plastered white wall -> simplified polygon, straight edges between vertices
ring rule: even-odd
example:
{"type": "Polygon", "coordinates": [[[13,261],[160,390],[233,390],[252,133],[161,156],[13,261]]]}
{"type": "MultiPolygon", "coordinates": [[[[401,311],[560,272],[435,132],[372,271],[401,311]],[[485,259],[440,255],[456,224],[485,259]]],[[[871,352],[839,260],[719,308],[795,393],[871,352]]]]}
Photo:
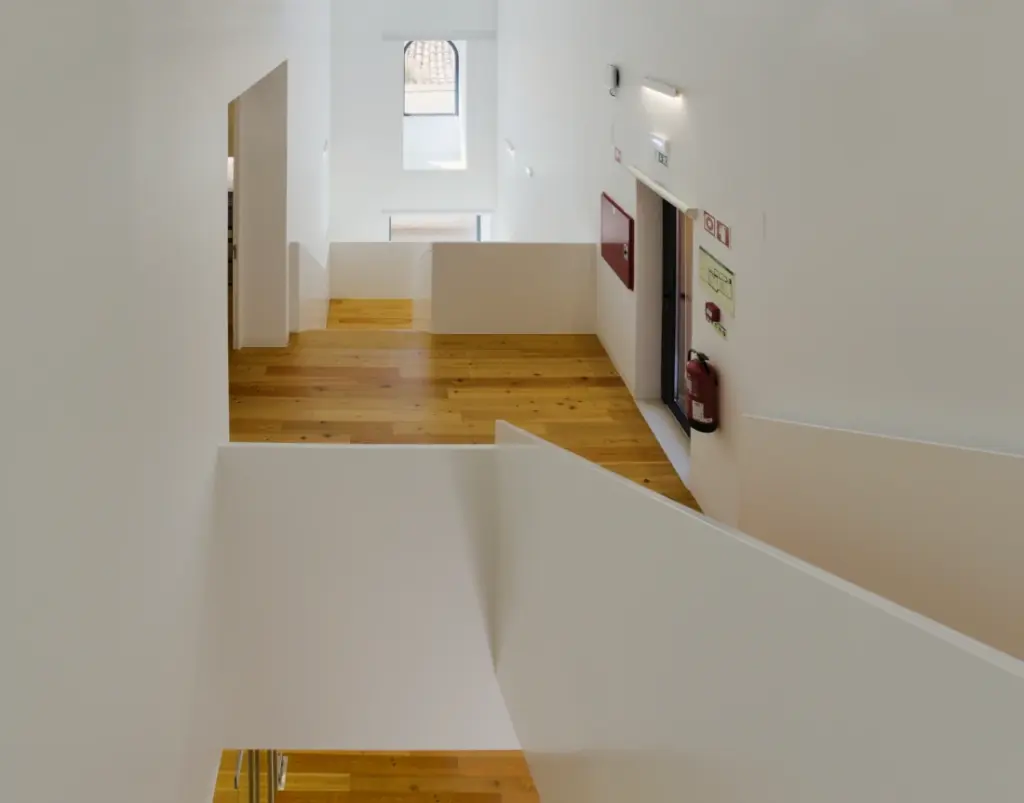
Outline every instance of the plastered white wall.
{"type": "Polygon", "coordinates": [[[433,249],[432,247],[418,259],[414,271],[413,294],[413,328],[418,331],[430,331],[433,287],[433,249]]]}
{"type": "Polygon", "coordinates": [[[417,296],[417,272],[431,247],[430,243],[353,243],[331,243],[330,256],[330,286],[332,298],[386,298],[409,299],[417,296]]]}
{"type": "Polygon", "coordinates": [[[288,136],[288,65],[284,62],[239,96],[237,107],[238,145],[235,208],[238,250],[238,268],[235,279],[238,296],[238,316],[234,322],[238,347],[282,347],[288,343],[291,296],[287,234],[288,136]]]}
{"type": "Polygon", "coordinates": [[[498,678],[540,795],[545,803],[696,800],[723,803],[758,800],[851,802],[918,799],[947,803],[977,798],[1010,803],[1024,794],[1024,769],[1018,759],[1024,739],[1024,665],[698,515],[575,456],[499,426],[498,484],[501,520],[495,624],[498,678]]]}
{"type": "Polygon", "coordinates": [[[288,290],[288,310],[289,332],[294,333],[300,331],[299,324],[300,290],[300,255],[298,243],[289,243],[287,254],[288,290]]]}
{"type": "Polygon", "coordinates": [[[387,242],[389,211],[492,211],[496,202],[497,114],[496,87],[497,83],[496,0],[439,0],[428,5],[410,0],[384,0],[370,4],[348,0],[333,0],[331,116],[331,241],[387,242]],[[468,114],[466,136],[467,169],[462,171],[407,171],[403,170],[404,41],[416,39],[465,39],[465,97],[468,114]]]}
{"type": "Polygon", "coordinates": [[[328,269],[317,261],[307,249],[299,243],[289,243],[289,286],[290,298],[289,319],[292,332],[321,329],[326,328],[330,299],[330,286],[328,269]]]}
{"type": "MultiPolygon", "coordinates": [[[[635,164],[676,195],[732,225],[733,247],[727,250],[697,228],[697,244],[710,248],[737,276],[737,313],[725,341],[698,319],[693,342],[722,368],[725,427],[733,428],[743,412],[976,447],[1024,450],[1024,373],[1016,369],[1022,329],[1015,301],[1024,295],[1024,274],[1013,266],[1020,247],[1013,222],[1024,210],[1016,179],[1024,110],[999,99],[1013,94],[1024,59],[1011,34],[1024,22],[1024,6],[1004,0],[980,8],[952,3],[760,4],[739,0],[710,4],[648,0],[627,6],[607,0],[524,1],[499,6],[499,138],[515,142],[517,159],[502,159],[499,174],[499,229],[513,240],[597,241],[599,192],[608,191],[631,212],[636,210],[636,187],[624,165],[635,164]],[[640,89],[647,74],[681,87],[684,99],[676,102],[640,89]],[[647,135],[665,132],[672,142],[670,167],[657,166],[647,135]],[[624,86],[614,100],[603,83],[606,63],[620,65],[624,86]],[[527,180],[518,164],[532,164],[536,176],[527,180]],[[615,144],[623,151],[623,166],[612,158],[615,144]]],[[[694,491],[709,513],[735,524],[739,489],[732,486],[739,452],[717,437],[693,439],[694,491]]],[[[602,329],[630,331],[631,309],[600,295],[602,315],[623,316],[602,329]]]]}
{"type": "Polygon", "coordinates": [[[877,436],[750,417],[744,417],[740,467],[743,489],[739,522],[743,531],[801,558],[993,646],[1024,659],[1024,620],[1013,612],[1024,610],[1024,590],[1017,571],[1024,560],[1024,548],[1018,536],[1024,532],[1024,508],[1019,499],[1024,483],[1024,457],[877,436]]]}
{"type": "MultiPolygon", "coordinates": [[[[5,554],[0,563],[0,640],[4,644],[0,707],[0,771],[6,796],[22,803],[101,799],[114,803],[205,803],[210,800],[222,744],[219,665],[209,659],[215,642],[209,630],[213,489],[217,445],[228,438],[227,396],[224,167],[227,156],[227,103],[285,59],[294,87],[310,79],[312,43],[303,32],[327,27],[328,4],[319,0],[227,0],[214,4],[109,0],[11,0],[0,5],[0,100],[3,104],[0,235],[7,246],[0,276],[0,330],[6,343],[31,343],[8,354],[0,462],[0,524],[5,554]]],[[[303,209],[316,207],[316,182],[293,170],[289,194],[303,209]]],[[[295,141],[296,160],[320,163],[322,146],[308,153],[295,141]]],[[[295,225],[316,227],[316,215],[295,211],[295,225]]]]}
{"type": "Polygon", "coordinates": [[[462,161],[463,153],[460,119],[455,116],[443,116],[409,115],[403,120],[403,162],[405,169],[432,170],[440,169],[441,164],[456,164],[462,161]]]}
{"type": "Polygon", "coordinates": [[[331,11],[331,0],[297,0],[298,11],[288,22],[289,35],[303,44],[289,59],[288,116],[288,241],[301,243],[317,263],[327,266],[330,193],[330,171],[331,11]]]}
{"type": "Polygon", "coordinates": [[[274,744],[300,748],[362,750],[519,749],[494,674],[488,632],[494,555],[494,447],[315,447],[228,445],[221,450],[219,494],[225,565],[220,588],[225,600],[220,646],[234,681],[229,700],[227,744],[274,744]]]}
{"type": "Polygon", "coordinates": [[[595,327],[602,344],[627,386],[635,395],[636,381],[637,308],[635,295],[623,285],[621,281],[603,259],[598,245],[595,249],[595,281],[595,327]]]}
{"type": "Polygon", "coordinates": [[[431,331],[439,333],[529,333],[545,334],[576,333],[594,334],[595,330],[595,291],[594,248],[590,245],[501,243],[437,243],[433,245],[432,270],[431,331]]]}
{"type": "MultiPolygon", "coordinates": [[[[642,185],[637,186],[636,239],[634,265],[634,290],[631,301],[636,305],[635,381],[633,392],[639,400],[661,399],[661,363],[663,259],[662,198],[642,185]]],[[[608,265],[603,268],[611,274],[608,265]]],[[[626,290],[620,281],[618,287],[626,290]]]]}

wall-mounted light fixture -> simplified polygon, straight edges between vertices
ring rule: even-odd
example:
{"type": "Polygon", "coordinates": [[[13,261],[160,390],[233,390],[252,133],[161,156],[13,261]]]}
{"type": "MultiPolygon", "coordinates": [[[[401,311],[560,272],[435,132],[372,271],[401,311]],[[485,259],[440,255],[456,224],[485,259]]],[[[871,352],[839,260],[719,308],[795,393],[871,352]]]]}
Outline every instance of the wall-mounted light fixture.
{"type": "Polygon", "coordinates": [[[681,96],[681,90],[677,87],[667,83],[651,77],[645,77],[643,84],[644,88],[663,95],[670,98],[676,98],[681,96]]]}
{"type": "Polygon", "coordinates": [[[527,176],[532,178],[534,174],[534,171],[532,167],[525,167],[525,172],[527,176]]]}
{"type": "Polygon", "coordinates": [[[509,139],[505,139],[504,143],[507,151],[510,156],[514,158],[516,154],[516,150],[513,144],[509,139]]]}
{"type": "Polygon", "coordinates": [[[607,75],[606,80],[609,90],[609,95],[616,98],[621,82],[621,72],[618,66],[610,63],[607,67],[607,75]]]}

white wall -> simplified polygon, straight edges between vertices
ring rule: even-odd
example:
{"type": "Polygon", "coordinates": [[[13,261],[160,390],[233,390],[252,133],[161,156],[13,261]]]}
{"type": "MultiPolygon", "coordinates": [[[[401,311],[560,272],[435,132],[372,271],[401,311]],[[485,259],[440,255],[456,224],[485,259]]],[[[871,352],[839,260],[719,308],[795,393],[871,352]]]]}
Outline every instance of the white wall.
{"type": "Polygon", "coordinates": [[[433,246],[432,273],[431,331],[439,333],[595,333],[595,250],[590,245],[498,243],[437,243],[433,246]]]}
{"type": "Polygon", "coordinates": [[[288,119],[288,242],[299,242],[320,265],[326,266],[328,259],[328,236],[330,197],[330,171],[329,158],[331,130],[330,100],[331,84],[331,0],[298,0],[297,6],[305,12],[291,14],[287,22],[288,35],[303,46],[289,58],[288,119]]]}
{"type": "MultiPolygon", "coordinates": [[[[503,158],[499,178],[500,228],[510,239],[596,242],[599,192],[606,190],[635,212],[634,180],[613,158],[613,142],[623,150],[623,164],[634,163],[679,196],[733,226],[733,248],[727,251],[697,229],[697,246],[706,245],[737,274],[737,317],[729,323],[728,342],[698,319],[694,342],[723,368],[726,426],[732,429],[743,412],[967,446],[1024,450],[1024,373],[1016,369],[1023,325],[1014,305],[1024,294],[1024,273],[1014,267],[1020,247],[1013,222],[1024,213],[1017,177],[1024,109],[1001,99],[1014,95],[1024,56],[1011,35],[1024,21],[1024,6],[999,0],[980,10],[949,3],[810,4],[788,0],[780,7],[735,0],[712,4],[650,0],[627,6],[607,0],[525,1],[499,5],[499,139],[510,138],[517,147],[517,160],[503,158]],[[671,135],[671,167],[659,168],[644,134],[654,129],[671,135]],[[640,92],[646,74],[682,87],[683,102],[640,92]],[[615,100],[602,85],[607,62],[621,66],[624,86],[615,100]],[[514,163],[532,164],[536,176],[528,180],[514,163]]],[[[722,436],[693,438],[694,491],[709,513],[736,522],[739,490],[726,488],[735,476],[739,449],[722,436]]]]}
{"type": "Polygon", "coordinates": [[[1024,532],[1024,506],[1019,497],[1024,484],[1024,457],[979,451],[749,417],[743,419],[741,529],[749,534],[982,641],[1024,659],[1024,618],[1011,612],[1024,611],[1024,589],[1018,568],[1024,564],[1024,548],[1018,536],[1024,532]]]}
{"type": "Polygon", "coordinates": [[[328,269],[323,265],[300,243],[289,243],[289,290],[290,294],[289,319],[292,332],[320,329],[326,328],[330,301],[330,282],[328,269]]]}
{"type": "Polygon", "coordinates": [[[331,239],[335,241],[368,242],[387,241],[389,211],[484,211],[493,209],[496,203],[497,111],[496,88],[497,81],[496,0],[439,0],[426,5],[414,0],[384,0],[370,4],[348,0],[333,0],[331,116],[331,239]],[[413,39],[465,39],[465,99],[467,106],[467,169],[463,171],[404,171],[403,166],[403,42],[413,39]]]}
{"type": "Polygon", "coordinates": [[[413,293],[413,328],[418,331],[430,331],[432,315],[433,275],[433,247],[422,254],[418,260],[414,270],[413,293]]]}
{"type": "Polygon", "coordinates": [[[660,362],[662,307],[662,198],[646,187],[638,184],[635,223],[634,290],[628,289],[603,259],[598,247],[596,257],[596,327],[599,338],[626,384],[638,400],[660,400],[661,366],[660,362]]]}
{"type": "Polygon", "coordinates": [[[288,304],[288,313],[289,331],[293,333],[300,331],[299,321],[300,297],[301,290],[300,285],[300,243],[289,243],[287,254],[288,304]]]}
{"type": "MultiPolygon", "coordinates": [[[[0,272],[0,333],[11,348],[4,364],[9,384],[0,425],[0,525],[5,553],[0,563],[0,641],[4,645],[0,708],[0,771],[6,797],[26,803],[103,798],[111,803],[208,803],[219,760],[220,688],[206,628],[212,530],[212,494],[217,445],[228,438],[224,186],[228,101],[286,59],[293,88],[311,78],[310,43],[302,31],[327,27],[328,3],[317,0],[228,0],[215,4],[113,0],[10,0],[0,5],[0,101],[3,105],[0,236],[5,244],[5,269],[0,272]]],[[[290,195],[297,204],[318,188],[293,170],[290,195]]],[[[297,161],[322,159],[293,141],[297,161]]],[[[296,225],[306,225],[305,213],[296,211],[296,225]]]]}
{"type": "Polygon", "coordinates": [[[431,248],[430,243],[352,243],[343,242],[330,244],[330,289],[332,298],[392,298],[407,299],[417,297],[417,270],[424,256],[431,248]]]}
{"type": "Polygon", "coordinates": [[[315,447],[231,445],[221,449],[218,486],[223,528],[221,586],[226,602],[220,646],[233,679],[225,744],[273,744],[301,748],[362,750],[519,749],[496,681],[488,636],[488,590],[493,578],[494,447],[315,447]]]}
{"type": "Polygon", "coordinates": [[[464,162],[460,118],[455,116],[414,116],[405,117],[403,125],[403,164],[405,170],[434,170],[445,169],[442,165],[456,165],[464,162]]]}
{"type": "Polygon", "coordinates": [[[500,426],[498,480],[501,520],[495,624],[499,682],[544,803],[689,800],[719,803],[750,801],[828,801],[832,803],[914,800],[954,803],[973,798],[1010,803],[1024,795],[1024,768],[1019,759],[1024,739],[1024,665],[786,556],[563,451],[500,426]]]}
{"type": "Polygon", "coordinates": [[[238,147],[236,181],[235,214],[238,248],[238,266],[235,291],[238,295],[238,314],[234,322],[237,347],[280,347],[288,344],[290,299],[287,230],[288,143],[288,68],[285,62],[239,96],[237,107],[238,147]]]}

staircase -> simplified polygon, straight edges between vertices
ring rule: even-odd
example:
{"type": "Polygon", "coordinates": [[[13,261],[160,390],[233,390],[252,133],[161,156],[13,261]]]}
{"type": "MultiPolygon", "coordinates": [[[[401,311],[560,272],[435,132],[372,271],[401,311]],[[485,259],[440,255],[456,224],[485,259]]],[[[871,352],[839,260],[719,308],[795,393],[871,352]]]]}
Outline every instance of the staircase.
{"type": "MultiPolygon", "coordinates": [[[[966,799],[1016,803],[1024,790],[1024,664],[731,530],[523,431],[501,424],[496,445],[296,448],[286,444],[233,444],[222,449],[219,470],[222,625],[217,659],[230,683],[222,689],[224,743],[382,751],[384,769],[399,754],[522,750],[544,803],[791,800],[861,803],[865,800],[958,803],[966,799]],[[272,651],[258,636],[274,633],[272,651]]],[[[402,780],[417,801],[437,796],[402,780]]],[[[353,789],[334,800],[373,798],[353,789]]]]}

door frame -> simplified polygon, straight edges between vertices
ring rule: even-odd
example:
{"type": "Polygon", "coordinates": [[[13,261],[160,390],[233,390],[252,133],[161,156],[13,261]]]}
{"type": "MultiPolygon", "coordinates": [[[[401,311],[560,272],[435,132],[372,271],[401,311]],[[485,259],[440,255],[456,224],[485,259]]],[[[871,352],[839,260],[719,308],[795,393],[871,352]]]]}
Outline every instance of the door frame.
{"type": "Polygon", "coordinates": [[[686,247],[685,226],[690,225],[688,217],[667,199],[662,198],[662,323],[661,346],[661,399],[689,437],[691,429],[686,413],[678,398],[678,390],[680,385],[679,366],[685,364],[685,355],[679,356],[679,327],[686,325],[687,321],[680,321],[681,301],[685,301],[685,284],[680,288],[680,271],[692,271],[692,255],[686,247]]]}

